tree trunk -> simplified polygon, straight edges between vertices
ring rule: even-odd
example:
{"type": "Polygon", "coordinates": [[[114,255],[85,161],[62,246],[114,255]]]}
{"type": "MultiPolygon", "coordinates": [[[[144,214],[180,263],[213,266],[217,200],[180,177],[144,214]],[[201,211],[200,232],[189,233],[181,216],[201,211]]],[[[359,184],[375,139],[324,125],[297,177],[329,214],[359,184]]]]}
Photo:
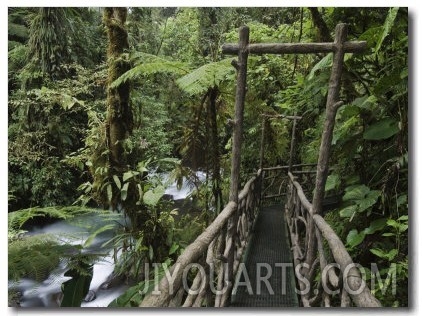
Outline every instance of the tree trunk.
{"type": "Polygon", "coordinates": [[[330,34],[330,32],[327,26],[320,13],[316,7],[310,7],[308,8],[311,14],[312,20],[315,26],[317,27],[318,31],[318,38],[317,40],[321,42],[332,42],[332,38],[330,34]]]}
{"type": "Polygon", "coordinates": [[[107,101],[107,129],[106,133],[109,152],[109,159],[110,175],[115,174],[119,175],[124,171],[126,162],[124,155],[123,142],[132,131],[133,125],[133,118],[131,109],[129,103],[129,82],[121,84],[118,88],[110,88],[111,83],[121,76],[124,73],[130,69],[129,63],[124,54],[128,47],[128,35],[124,24],[127,16],[127,8],[105,8],[104,13],[104,23],[106,27],[108,39],[107,60],[108,60],[107,101]]]}
{"type": "MultiPolygon", "coordinates": [[[[124,54],[128,47],[128,34],[125,25],[127,14],[127,8],[119,7],[121,8],[104,8],[104,14],[103,21],[106,27],[108,39],[107,57],[108,63],[107,94],[107,111],[106,132],[107,144],[109,152],[108,160],[109,164],[109,170],[108,174],[110,179],[114,175],[121,176],[125,170],[126,166],[126,162],[123,145],[123,142],[132,131],[133,125],[133,120],[132,111],[129,104],[129,83],[127,82],[120,85],[116,88],[111,88],[111,84],[124,73],[130,69],[129,63],[124,54]]],[[[110,208],[115,209],[118,203],[117,194],[113,194],[110,208]]]]}

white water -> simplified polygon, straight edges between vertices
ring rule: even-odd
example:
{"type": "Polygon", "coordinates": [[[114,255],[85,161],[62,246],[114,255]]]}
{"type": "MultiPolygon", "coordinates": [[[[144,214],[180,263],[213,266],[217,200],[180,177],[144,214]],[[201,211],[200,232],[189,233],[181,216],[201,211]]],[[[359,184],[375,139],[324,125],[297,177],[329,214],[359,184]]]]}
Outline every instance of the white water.
{"type": "MultiPolygon", "coordinates": [[[[9,284],[9,287],[17,288],[21,291],[22,295],[20,302],[22,307],[59,307],[58,298],[61,292],[61,284],[71,278],[63,276],[66,271],[66,267],[63,263],[51,273],[47,279],[41,282],[37,282],[29,279],[23,279],[14,284],[9,284]]],[[[101,249],[101,245],[112,236],[111,232],[105,232],[98,235],[94,240],[90,247],[84,250],[84,252],[91,253],[107,253],[109,254],[93,266],[93,278],[90,285],[90,289],[96,292],[97,298],[91,302],[83,303],[82,306],[106,307],[114,299],[123,293],[129,287],[124,285],[107,290],[99,290],[100,286],[114,270],[113,252],[108,249],[101,249]]],[[[64,221],[60,221],[41,227],[34,227],[27,235],[48,234],[56,235],[61,242],[75,245],[84,243],[90,234],[103,225],[107,224],[96,214],[90,215],[82,215],[74,224],[64,221]]]]}
{"type": "MultiPolygon", "coordinates": [[[[63,275],[66,271],[65,265],[61,264],[56,270],[51,273],[47,279],[42,282],[38,282],[28,279],[23,279],[16,283],[12,284],[9,281],[9,288],[17,288],[22,294],[20,301],[21,307],[59,307],[58,298],[61,292],[61,284],[70,278],[63,275]]],[[[110,249],[100,250],[102,244],[112,236],[110,231],[98,234],[91,245],[86,251],[89,252],[108,252],[108,256],[104,257],[101,261],[95,264],[93,268],[93,278],[90,285],[90,290],[96,291],[96,299],[90,302],[83,302],[80,307],[106,307],[116,298],[122,294],[127,290],[128,286],[124,284],[108,289],[100,289],[101,284],[103,284],[112,273],[114,268],[113,254],[110,249]]],[[[34,227],[27,233],[28,235],[45,234],[51,234],[56,236],[65,243],[69,243],[74,245],[83,244],[91,233],[109,222],[105,223],[101,217],[95,215],[84,215],[78,218],[77,222],[73,224],[65,221],[60,221],[40,227],[34,227]]],[[[164,193],[168,195],[174,200],[181,200],[186,198],[192,193],[194,189],[184,177],[182,186],[179,190],[176,183],[170,184],[164,193]]],[[[202,172],[197,172],[196,174],[200,182],[204,182],[206,175],[202,172]]]]}
{"type": "MultiPolygon", "coordinates": [[[[195,188],[194,185],[190,184],[189,183],[186,178],[183,178],[183,183],[180,189],[177,188],[177,183],[175,182],[168,186],[166,190],[165,189],[165,194],[172,196],[173,201],[174,200],[180,200],[185,199],[193,192],[195,188]]],[[[197,178],[198,178],[199,182],[204,182],[206,177],[206,173],[197,170],[196,174],[197,178]]]]}

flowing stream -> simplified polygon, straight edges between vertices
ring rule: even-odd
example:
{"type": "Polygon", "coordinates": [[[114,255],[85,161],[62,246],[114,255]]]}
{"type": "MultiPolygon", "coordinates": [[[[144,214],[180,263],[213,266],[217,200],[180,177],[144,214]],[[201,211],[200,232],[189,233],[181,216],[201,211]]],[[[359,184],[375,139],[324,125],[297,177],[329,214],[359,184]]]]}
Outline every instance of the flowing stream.
{"type": "MultiPolygon", "coordinates": [[[[83,302],[81,307],[106,307],[116,298],[125,292],[129,286],[123,283],[112,287],[106,290],[100,287],[107,280],[112,273],[114,268],[113,251],[111,248],[101,248],[101,245],[112,237],[112,231],[109,230],[97,235],[90,246],[83,251],[87,253],[105,253],[105,256],[99,262],[94,265],[93,276],[90,286],[91,293],[95,293],[95,299],[89,302],[83,302]]],[[[9,280],[9,288],[17,289],[21,293],[20,302],[20,307],[58,307],[61,293],[61,284],[70,278],[63,276],[67,269],[65,264],[61,263],[49,276],[46,280],[39,282],[29,279],[22,279],[18,282],[11,283],[9,280]]],[[[28,231],[27,235],[46,234],[52,234],[58,237],[64,242],[75,244],[83,244],[91,233],[110,222],[106,222],[97,214],[80,215],[75,221],[66,221],[62,220],[40,227],[34,226],[28,231]]],[[[165,194],[174,201],[183,200],[187,198],[194,189],[185,178],[182,186],[179,190],[175,182],[166,188],[165,194]]],[[[202,182],[205,178],[205,174],[201,172],[197,172],[198,179],[202,182]]],[[[121,219],[123,222],[123,215],[121,219]]]]}

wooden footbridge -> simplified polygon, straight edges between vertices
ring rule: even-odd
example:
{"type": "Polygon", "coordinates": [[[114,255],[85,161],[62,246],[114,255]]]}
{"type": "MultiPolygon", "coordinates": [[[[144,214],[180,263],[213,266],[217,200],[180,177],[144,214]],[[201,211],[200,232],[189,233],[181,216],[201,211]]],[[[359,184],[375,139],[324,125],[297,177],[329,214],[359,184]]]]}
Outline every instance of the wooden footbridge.
{"type": "MultiPolygon", "coordinates": [[[[366,46],[366,42],[347,42],[347,25],[339,24],[336,28],[334,43],[281,44],[249,44],[249,30],[246,26],[239,29],[239,44],[223,44],[223,54],[238,54],[238,60],[232,63],[237,70],[237,81],[233,141],[230,200],[223,210],[199,237],[185,249],[174,264],[167,270],[154,291],[148,294],[140,305],[146,307],[293,307],[332,306],[381,307],[380,303],[372,294],[342,242],[322,216],[325,185],[329,170],[328,162],[336,113],[342,103],[339,99],[342,68],[345,53],[362,53],[366,46]],[[263,166],[263,158],[257,173],[239,190],[239,180],[244,102],[246,91],[247,59],[249,54],[281,54],[326,53],[333,52],[333,61],[326,106],[326,116],[322,133],[318,163],[313,165],[292,165],[292,156],[295,138],[293,128],[289,165],[267,168],[263,166]],[[194,280],[188,284],[185,279],[188,273],[194,280]],[[306,198],[312,195],[312,202],[306,198]]],[[[293,127],[300,118],[295,114],[293,127]]],[[[262,158],[264,146],[261,146],[262,158]]]]}

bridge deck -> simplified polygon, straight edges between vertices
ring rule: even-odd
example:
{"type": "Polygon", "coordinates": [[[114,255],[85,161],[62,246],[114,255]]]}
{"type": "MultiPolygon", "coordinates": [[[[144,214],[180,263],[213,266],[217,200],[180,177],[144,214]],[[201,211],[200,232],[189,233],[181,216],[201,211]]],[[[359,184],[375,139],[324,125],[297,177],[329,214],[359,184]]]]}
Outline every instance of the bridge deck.
{"type": "Polygon", "coordinates": [[[238,275],[240,276],[235,286],[231,304],[232,307],[294,307],[298,306],[298,300],[295,290],[295,281],[287,230],[281,205],[265,207],[259,213],[252,235],[245,258],[244,267],[240,266],[238,275]]]}

